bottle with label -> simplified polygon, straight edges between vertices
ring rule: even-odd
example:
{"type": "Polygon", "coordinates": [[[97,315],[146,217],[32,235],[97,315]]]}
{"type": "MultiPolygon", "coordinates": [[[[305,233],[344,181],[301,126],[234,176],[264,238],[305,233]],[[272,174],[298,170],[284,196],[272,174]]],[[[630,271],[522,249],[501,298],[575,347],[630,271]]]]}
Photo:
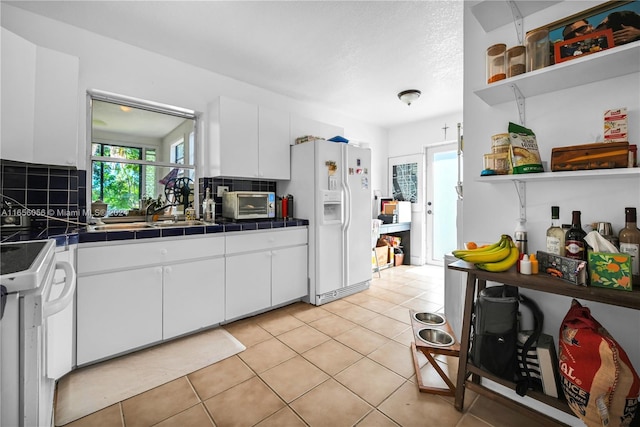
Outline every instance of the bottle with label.
{"type": "Polygon", "coordinates": [[[215,207],[213,199],[211,197],[211,192],[210,188],[206,188],[206,194],[205,198],[203,202],[203,220],[209,222],[213,221],[215,207]]]}
{"type": "Polygon", "coordinates": [[[551,206],[551,226],[547,229],[546,236],[546,252],[562,256],[565,256],[565,231],[560,227],[559,214],[559,206],[551,206]]]}
{"type": "Polygon", "coordinates": [[[514,232],[514,242],[516,246],[519,250],[521,254],[528,252],[528,245],[527,232],[525,228],[525,219],[519,219],[516,228],[514,232]]]}
{"type": "Polygon", "coordinates": [[[621,252],[629,254],[631,257],[632,283],[640,283],[640,231],[637,227],[637,217],[636,208],[626,207],[625,210],[625,226],[619,233],[620,248],[621,252]]]}
{"type": "Polygon", "coordinates": [[[581,260],[586,260],[587,256],[586,244],[585,240],[586,232],[582,229],[581,222],[581,211],[572,211],[572,220],[571,227],[567,232],[565,236],[565,256],[569,258],[581,260]]]}

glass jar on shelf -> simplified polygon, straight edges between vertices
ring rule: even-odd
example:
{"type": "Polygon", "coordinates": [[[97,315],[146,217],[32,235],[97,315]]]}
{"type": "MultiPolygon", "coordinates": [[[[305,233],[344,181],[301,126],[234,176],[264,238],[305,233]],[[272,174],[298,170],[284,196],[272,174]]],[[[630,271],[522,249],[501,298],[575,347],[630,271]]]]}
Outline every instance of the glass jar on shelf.
{"type": "Polygon", "coordinates": [[[506,66],[506,77],[508,78],[516,76],[522,74],[526,72],[526,65],[525,61],[526,57],[526,50],[525,46],[518,45],[513,47],[506,51],[505,58],[506,66]]]}
{"type": "Polygon", "coordinates": [[[551,59],[551,54],[549,40],[549,33],[547,29],[540,29],[529,32],[525,37],[526,55],[526,71],[528,72],[543,68],[550,65],[551,59]]]}
{"type": "Polygon", "coordinates": [[[506,50],[506,44],[495,44],[487,49],[486,58],[486,71],[487,83],[492,83],[506,78],[505,69],[505,59],[504,55],[506,50]]]}

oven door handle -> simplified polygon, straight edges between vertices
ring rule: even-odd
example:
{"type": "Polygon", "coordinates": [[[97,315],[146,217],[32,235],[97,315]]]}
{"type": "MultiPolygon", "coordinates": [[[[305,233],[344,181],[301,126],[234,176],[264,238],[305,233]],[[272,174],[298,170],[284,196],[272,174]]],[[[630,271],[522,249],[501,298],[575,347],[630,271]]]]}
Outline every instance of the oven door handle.
{"type": "Polygon", "coordinates": [[[68,261],[58,261],[56,264],[56,270],[63,269],[65,274],[65,282],[63,290],[59,297],[54,300],[43,303],[43,318],[49,317],[65,309],[71,302],[74,295],[76,284],[76,275],[73,267],[68,261]]]}

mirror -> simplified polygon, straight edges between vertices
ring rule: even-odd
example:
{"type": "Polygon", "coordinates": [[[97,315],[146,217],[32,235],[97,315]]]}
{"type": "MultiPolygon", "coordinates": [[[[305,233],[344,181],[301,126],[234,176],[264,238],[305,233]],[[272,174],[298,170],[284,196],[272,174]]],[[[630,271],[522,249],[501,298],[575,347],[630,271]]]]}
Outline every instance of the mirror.
{"type": "Polygon", "coordinates": [[[169,215],[184,214],[186,207],[193,207],[196,172],[195,166],[196,117],[194,112],[137,100],[98,93],[89,93],[91,131],[90,138],[91,188],[91,202],[102,200],[107,206],[107,217],[144,216],[146,208],[151,201],[156,201],[160,212],[169,215]]]}

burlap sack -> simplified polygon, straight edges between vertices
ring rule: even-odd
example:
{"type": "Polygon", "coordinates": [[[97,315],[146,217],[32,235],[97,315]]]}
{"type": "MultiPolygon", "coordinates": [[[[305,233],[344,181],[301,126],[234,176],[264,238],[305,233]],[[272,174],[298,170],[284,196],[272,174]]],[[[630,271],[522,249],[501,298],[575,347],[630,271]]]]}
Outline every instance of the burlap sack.
{"type": "Polygon", "coordinates": [[[630,425],[637,410],[640,387],[640,379],[630,362],[628,356],[615,340],[591,315],[589,309],[581,305],[574,299],[572,305],[562,323],[559,336],[559,365],[562,382],[562,388],[571,410],[589,426],[626,427],[630,425]]]}

